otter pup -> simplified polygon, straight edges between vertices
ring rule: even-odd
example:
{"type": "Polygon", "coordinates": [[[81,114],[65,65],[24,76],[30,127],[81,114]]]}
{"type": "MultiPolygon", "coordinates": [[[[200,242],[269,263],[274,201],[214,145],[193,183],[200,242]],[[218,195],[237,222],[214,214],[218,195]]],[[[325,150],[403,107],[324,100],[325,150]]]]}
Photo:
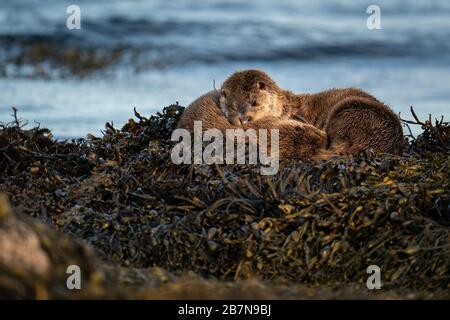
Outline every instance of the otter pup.
{"type": "Polygon", "coordinates": [[[377,151],[398,154],[402,153],[404,141],[402,129],[399,119],[391,109],[366,92],[356,88],[334,89],[314,94],[301,94],[297,95],[289,91],[281,89],[266,73],[258,70],[247,70],[234,73],[221,86],[220,108],[230,122],[236,125],[243,125],[269,117],[280,119],[297,119],[326,132],[327,138],[327,150],[340,150],[346,153],[357,153],[363,150],[371,148],[377,151]]]}

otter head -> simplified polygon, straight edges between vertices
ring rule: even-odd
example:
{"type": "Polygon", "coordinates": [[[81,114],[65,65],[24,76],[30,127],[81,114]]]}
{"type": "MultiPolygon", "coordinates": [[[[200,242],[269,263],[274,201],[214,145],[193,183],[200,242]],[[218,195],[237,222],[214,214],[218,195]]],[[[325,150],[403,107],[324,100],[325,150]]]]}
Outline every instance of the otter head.
{"type": "Polygon", "coordinates": [[[268,75],[261,71],[255,70],[247,70],[234,73],[222,84],[221,91],[220,106],[225,115],[232,124],[238,125],[257,120],[267,116],[280,117],[282,113],[282,104],[279,98],[279,94],[281,90],[273,80],[268,75]]]}

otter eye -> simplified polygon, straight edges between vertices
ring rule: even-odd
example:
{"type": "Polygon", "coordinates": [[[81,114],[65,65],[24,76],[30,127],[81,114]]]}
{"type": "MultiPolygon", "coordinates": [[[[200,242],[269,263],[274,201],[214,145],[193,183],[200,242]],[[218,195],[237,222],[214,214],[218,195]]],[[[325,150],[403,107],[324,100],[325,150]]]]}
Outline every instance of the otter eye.
{"type": "Polygon", "coordinates": [[[260,81],[257,82],[257,87],[261,90],[265,90],[266,88],[266,86],[264,82],[260,81]]]}
{"type": "Polygon", "coordinates": [[[253,101],[251,104],[251,106],[256,107],[258,105],[257,101],[253,101]]]}

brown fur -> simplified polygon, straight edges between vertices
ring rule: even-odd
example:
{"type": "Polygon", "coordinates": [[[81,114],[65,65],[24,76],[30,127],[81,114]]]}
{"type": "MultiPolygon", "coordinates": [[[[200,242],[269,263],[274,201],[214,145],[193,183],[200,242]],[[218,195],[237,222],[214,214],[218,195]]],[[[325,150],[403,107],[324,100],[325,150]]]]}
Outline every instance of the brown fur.
{"type": "Polygon", "coordinates": [[[247,70],[249,71],[236,72],[225,81],[221,87],[220,106],[223,112],[232,123],[238,125],[243,124],[248,121],[254,121],[268,116],[287,119],[291,117],[283,116],[283,102],[277,98],[282,96],[281,90],[273,80],[269,76],[262,72],[255,70],[247,70]]]}
{"type": "MultiPolygon", "coordinates": [[[[279,153],[280,159],[303,160],[319,160],[324,158],[323,153],[330,153],[324,150],[327,144],[327,136],[325,132],[311,125],[293,120],[279,119],[271,117],[265,117],[253,122],[242,125],[234,125],[230,123],[221,111],[219,105],[219,93],[215,91],[211,91],[200,97],[188,106],[184,112],[178,124],[178,128],[184,128],[193,133],[194,121],[202,121],[202,129],[205,130],[215,128],[223,132],[227,129],[233,129],[242,128],[245,130],[250,128],[259,129],[279,129],[279,153]]],[[[270,142],[270,134],[267,141],[270,142]]]]}
{"type": "Polygon", "coordinates": [[[248,70],[234,73],[222,84],[220,101],[221,109],[230,121],[235,124],[243,124],[267,117],[274,117],[280,119],[298,119],[326,132],[328,141],[327,150],[322,152],[323,158],[327,158],[338,153],[356,153],[368,149],[396,154],[401,154],[403,147],[403,133],[399,119],[391,109],[366,92],[356,88],[334,89],[314,94],[303,94],[297,95],[289,91],[281,89],[267,74],[258,70],[248,70]]]}
{"type": "Polygon", "coordinates": [[[216,128],[221,131],[230,128],[230,123],[221,111],[219,107],[219,102],[220,94],[216,91],[211,91],[198,98],[187,107],[183,113],[178,123],[178,127],[186,129],[191,132],[193,132],[194,126],[194,120],[202,121],[203,130],[207,130],[212,128],[216,128]]]}

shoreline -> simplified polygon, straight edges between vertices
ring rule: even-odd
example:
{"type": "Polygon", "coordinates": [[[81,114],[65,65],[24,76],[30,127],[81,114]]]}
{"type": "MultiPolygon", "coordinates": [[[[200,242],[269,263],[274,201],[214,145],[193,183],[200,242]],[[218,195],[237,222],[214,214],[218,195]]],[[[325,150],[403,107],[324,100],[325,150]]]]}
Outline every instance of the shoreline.
{"type": "Polygon", "coordinates": [[[77,298],[204,299],[239,298],[262,299],[360,298],[375,299],[449,299],[450,238],[450,127],[448,123],[423,122],[423,133],[409,144],[404,156],[379,155],[368,151],[349,159],[337,158],[317,165],[303,162],[282,162],[276,176],[262,178],[254,167],[248,166],[173,165],[170,161],[170,134],[175,127],[183,108],[173,106],[147,119],[137,113],[120,129],[107,125],[102,137],[89,136],[81,141],[55,141],[46,128],[22,129],[19,119],[0,127],[0,235],[0,269],[5,276],[0,281],[0,296],[20,298],[77,298]],[[65,290],[67,265],[81,266],[84,291],[65,290]],[[371,265],[381,266],[382,290],[367,290],[367,269],[371,265]],[[17,230],[21,231],[23,241],[14,241],[17,230]]]}

